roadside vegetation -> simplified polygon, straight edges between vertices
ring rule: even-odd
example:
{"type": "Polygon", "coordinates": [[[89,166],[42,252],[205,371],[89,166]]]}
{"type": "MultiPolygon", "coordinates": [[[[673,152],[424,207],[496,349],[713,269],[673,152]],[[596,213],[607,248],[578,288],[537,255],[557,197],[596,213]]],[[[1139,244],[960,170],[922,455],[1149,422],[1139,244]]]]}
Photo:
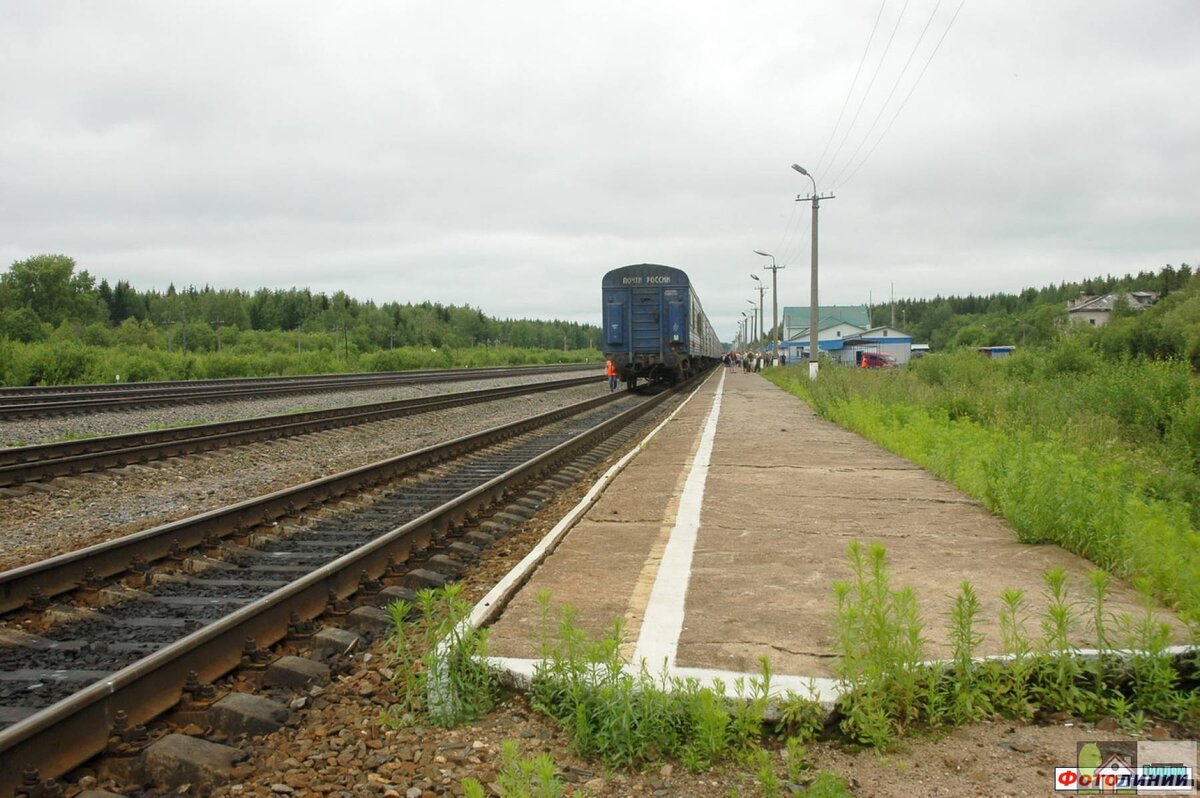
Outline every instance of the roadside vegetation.
{"type": "Polygon", "coordinates": [[[933,355],[888,372],[828,367],[813,385],[800,367],[772,371],[767,377],[808,401],[819,414],[921,465],[981,501],[1012,524],[1022,542],[1054,542],[1124,579],[1145,582],[1155,595],[1195,622],[1200,619],[1200,391],[1187,363],[1121,356],[1109,359],[1087,336],[1069,335],[1043,350],[1020,350],[1007,360],[991,361],[970,352],[933,355]]]}
{"type": "MultiPolygon", "coordinates": [[[[769,663],[763,658],[760,675],[728,685],[701,686],[698,682],[646,671],[631,671],[619,653],[623,629],[618,621],[595,640],[577,626],[577,613],[568,605],[552,611],[548,593],[537,596],[542,610],[542,662],[529,695],[534,709],[556,720],[569,734],[573,752],[612,771],[644,769],[670,760],[695,773],[731,764],[764,796],[784,795],[785,786],[796,785],[789,795],[838,797],[850,795],[840,777],[811,769],[806,747],[824,728],[825,712],[812,696],[789,693],[775,707],[774,721],[766,721],[772,682],[769,663]]],[[[474,722],[498,705],[502,691],[499,675],[485,662],[487,633],[465,624],[471,608],[458,585],[420,592],[415,603],[400,601],[390,605],[394,704],[383,712],[382,723],[391,726],[421,724],[449,727],[474,722]]],[[[554,762],[544,754],[523,758],[516,743],[503,747],[498,783],[504,796],[558,796],[566,793],[554,762]]],[[[468,778],[462,785],[467,796],[485,794],[478,782],[468,778]]]]}
{"type": "MultiPolygon", "coordinates": [[[[961,583],[943,630],[953,652],[946,661],[930,661],[926,649],[928,629],[913,590],[893,588],[884,547],[853,542],[847,550],[853,577],[835,585],[829,602],[836,605],[836,670],[843,690],[831,717],[815,698],[815,688],[806,695],[773,692],[771,664],[763,657],[758,675],[709,686],[661,672],[635,669],[619,654],[624,632],[618,620],[596,639],[581,630],[570,605],[552,609],[549,593],[541,592],[541,661],[528,694],[532,708],[557,722],[567,734],[572,752],[613,772],[651,770],[669,761],[693,773],[733,772],[757,795],[849,796],[841,777],[811,767],[810,746],[829,742],[888,752],[908,736],[999,717],[1025,721],[1058,713],[1142,735],[1159,723],[1170,723],[1189,734],[1200,728],[1200,696],[1193,690],[1197,672],[1196,655],[1172,652],[1172,630],[1147,592],[1140,612],[1115,614],[1109,608],[1111,577],[1099,568],[1090,574],[1083,595],[1073,594],[1062,569],[1047,571],[1039,597],[1012,588],[1002,594],[999,624],[1003,655],[981,659],[981,602],[970,582],[961,583]],[[1083,638],[1092,640],[1087,651],[1071,642],[1083,638]]],[[[420,592],[415,605],[400,601],[391,606],[395,704],[382,714],[386,725],[458,726],[474,722],[500,704],[504,694],[500,675],[486,663],[487,630],[474,630],[464,622],[471,610],[458,586],[420,592]]],[[[506,796],[557,796],[569,793],[554,761],[544,753],[525,757],[516,742],[504,745],[497,782],[506,796]]],[[[466,795],[484,795],[482,783],[467,778],[462,785],[466,795]]]]}
{"type": "Polygon", "coordinates": [[[496,319],[475,308],[426,302],[377,304],[336,293],[331,296],[302,289],[242,291],[209,287],[138,291],[125,282],[98,282],[66,255],[41,255],[14,263],[0,278],[0,383],[8,386],[383,371],[410,369],[600,361],[598,327],[570,322],[496,319]]]}
{"type": "Polygon", "coordinates": [[[969,581],[960,584],[944,631],[953,651],[948,661],[930,661],[925,649],[926,627],[914,590],[892,588],[884,546],[854,542],[848,547],[853,579],[836,584],[838,658],[836,666],[844,691],[838,705],[840,731],[852,741],[887,750],[908,732],[956,726],[997,716],[1021,720],[1058,713],[1095,722],[1105,720],[1134,734],[1143,733],[1152,722],[1168,721],[1193,732],[1200,727],[1200,696],[1193,690],[1197,671],[1196,653],[1172,653],[1173,630],[1157,610],[1158,602],[1143,587],[1143,610],[1115,615],[1107,608],[1112,577],[1098,569],[1089,574],[1086,595],[1073,595],[1061,567],[1044,573],[1042,596],[1032,598],[1013,588],[1002,593],[999,626],[1004,655],[984,659],[977,656],[983,641],[980,599],[969,581]],[[1087,652],[1072,642],[1085,636],[1093,641],[1087,652]]]}

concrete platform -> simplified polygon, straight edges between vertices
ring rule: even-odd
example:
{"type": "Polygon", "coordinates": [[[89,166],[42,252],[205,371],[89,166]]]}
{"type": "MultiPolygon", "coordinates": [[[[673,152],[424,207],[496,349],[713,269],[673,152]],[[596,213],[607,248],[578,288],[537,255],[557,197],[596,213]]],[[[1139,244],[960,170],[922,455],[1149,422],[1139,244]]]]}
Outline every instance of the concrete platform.
{"type": "MultiPolygon", "coordinates": [[[[549,590],[553,605],[570,604],[579,611],[579,624],[596,635],[618,618],[626,621],[626,654],[658,673],[665,660],[674,673],[706,679],[758,672],[758,657],[768,656],[782,689],[796,689],[814,676],[825,699],[834,693],[835,581],[852,576],[846,549],[852,540],[885,544],[894,587],[913,586],[918,596],[931,658],[948,656],[947,620],[953,597],[963,580],[972,583],[982,604],[983,654],[1000,653],[999,596],[1008,587],[1024,589],[1031,611],[1026,631],[1037,637],[1045,571],[1059,565],[1069,573],[1074,597],[1083,598],[1090,563],[1055,546],[1021,544],[1007,523],[938,478],[850,432],[819,418],[808,406],[757,375],[717,371],[692,396],[687,403],[611,472],[523,565],[478,606],[474,621],[491,625],[490,647],[498,662],[517,674],[529,675],[539,651],[541,627],[537,593],[549,590]]],[[[1139,608],[1135,591],[1116,583],[1109,608],[1115,613],[1139,608]]],[[[1079,645],[1089,643],[1081,618],[1079,645]]]]}

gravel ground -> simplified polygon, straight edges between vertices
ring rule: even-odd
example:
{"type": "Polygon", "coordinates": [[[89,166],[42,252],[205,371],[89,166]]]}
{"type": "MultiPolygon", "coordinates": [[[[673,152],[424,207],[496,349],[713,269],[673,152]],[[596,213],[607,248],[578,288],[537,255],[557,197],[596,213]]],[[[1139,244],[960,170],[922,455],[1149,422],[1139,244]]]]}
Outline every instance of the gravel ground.
{"type": "Polygon", "coordinates": [[[595,384],[289,438],[67,478],[23,488],[28,494],[0,499],[0,570],[5,570],[245,499],[580,401],[608,392],[606,384],[595,384]]]}
{"type": "Polygon", "coordinates": [[[35,419],[0,420],[0,446],[9,447],[49,442],[70,437],[94,437],[142,431],[155,428],[236,420],[253,417],[332,408],[460,392],[562,379],[573,379],[588,375],[586,371],[495,379],[461,381],[294,395],[258,400],[238,400],[197,404],[35,419]]]}

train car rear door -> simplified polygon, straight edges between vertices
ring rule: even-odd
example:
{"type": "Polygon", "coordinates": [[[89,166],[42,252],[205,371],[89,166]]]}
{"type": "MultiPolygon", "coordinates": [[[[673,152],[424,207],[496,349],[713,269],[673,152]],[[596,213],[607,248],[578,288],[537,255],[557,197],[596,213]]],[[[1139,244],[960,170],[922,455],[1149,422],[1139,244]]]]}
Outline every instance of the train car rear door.
{"type": "Polygon", "coordinates": [[[672,290],[664,292],[667,301],[668,315],[667,338],[668,342],[674,344],[687,343],[688,320],[687,305],[678,295],[678,291],[672,290]]]}
{"type": "Polygon", "coordinates": [[[605,298],[603,314],[605,351],[628,351],[627,321],[626,310],[628,302],[628,291],[610,289],[605,291],[605,298]]]}
{"type": "Polygon", "coordinates": [[[659,288],[652,287],[648,288],[631,288],[631,335],[634,352],[659,353],[662,347],[661,313],[659,304],[661,293],[659,288]]]}

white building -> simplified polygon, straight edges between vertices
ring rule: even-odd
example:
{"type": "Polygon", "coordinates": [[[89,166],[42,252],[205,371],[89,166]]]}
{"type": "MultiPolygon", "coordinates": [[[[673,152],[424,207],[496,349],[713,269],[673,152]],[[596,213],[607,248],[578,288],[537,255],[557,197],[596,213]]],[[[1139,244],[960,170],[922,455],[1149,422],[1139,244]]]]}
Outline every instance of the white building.
{"type": "Polygon", "coordinates": [[[1113,293],[1097,296],[1082,294],[1076,301],[1068,301],[1067,310],[1069,320],[1073,323],[1089,324],[1098,327],[1106,325],[1111,318],[1113,310],[1119,299],[1123,296],[1131,310],[1141,310],[1154,304],[1158,298],[1157,293],[1140,291],[1123,294],[1113,293]]]}

